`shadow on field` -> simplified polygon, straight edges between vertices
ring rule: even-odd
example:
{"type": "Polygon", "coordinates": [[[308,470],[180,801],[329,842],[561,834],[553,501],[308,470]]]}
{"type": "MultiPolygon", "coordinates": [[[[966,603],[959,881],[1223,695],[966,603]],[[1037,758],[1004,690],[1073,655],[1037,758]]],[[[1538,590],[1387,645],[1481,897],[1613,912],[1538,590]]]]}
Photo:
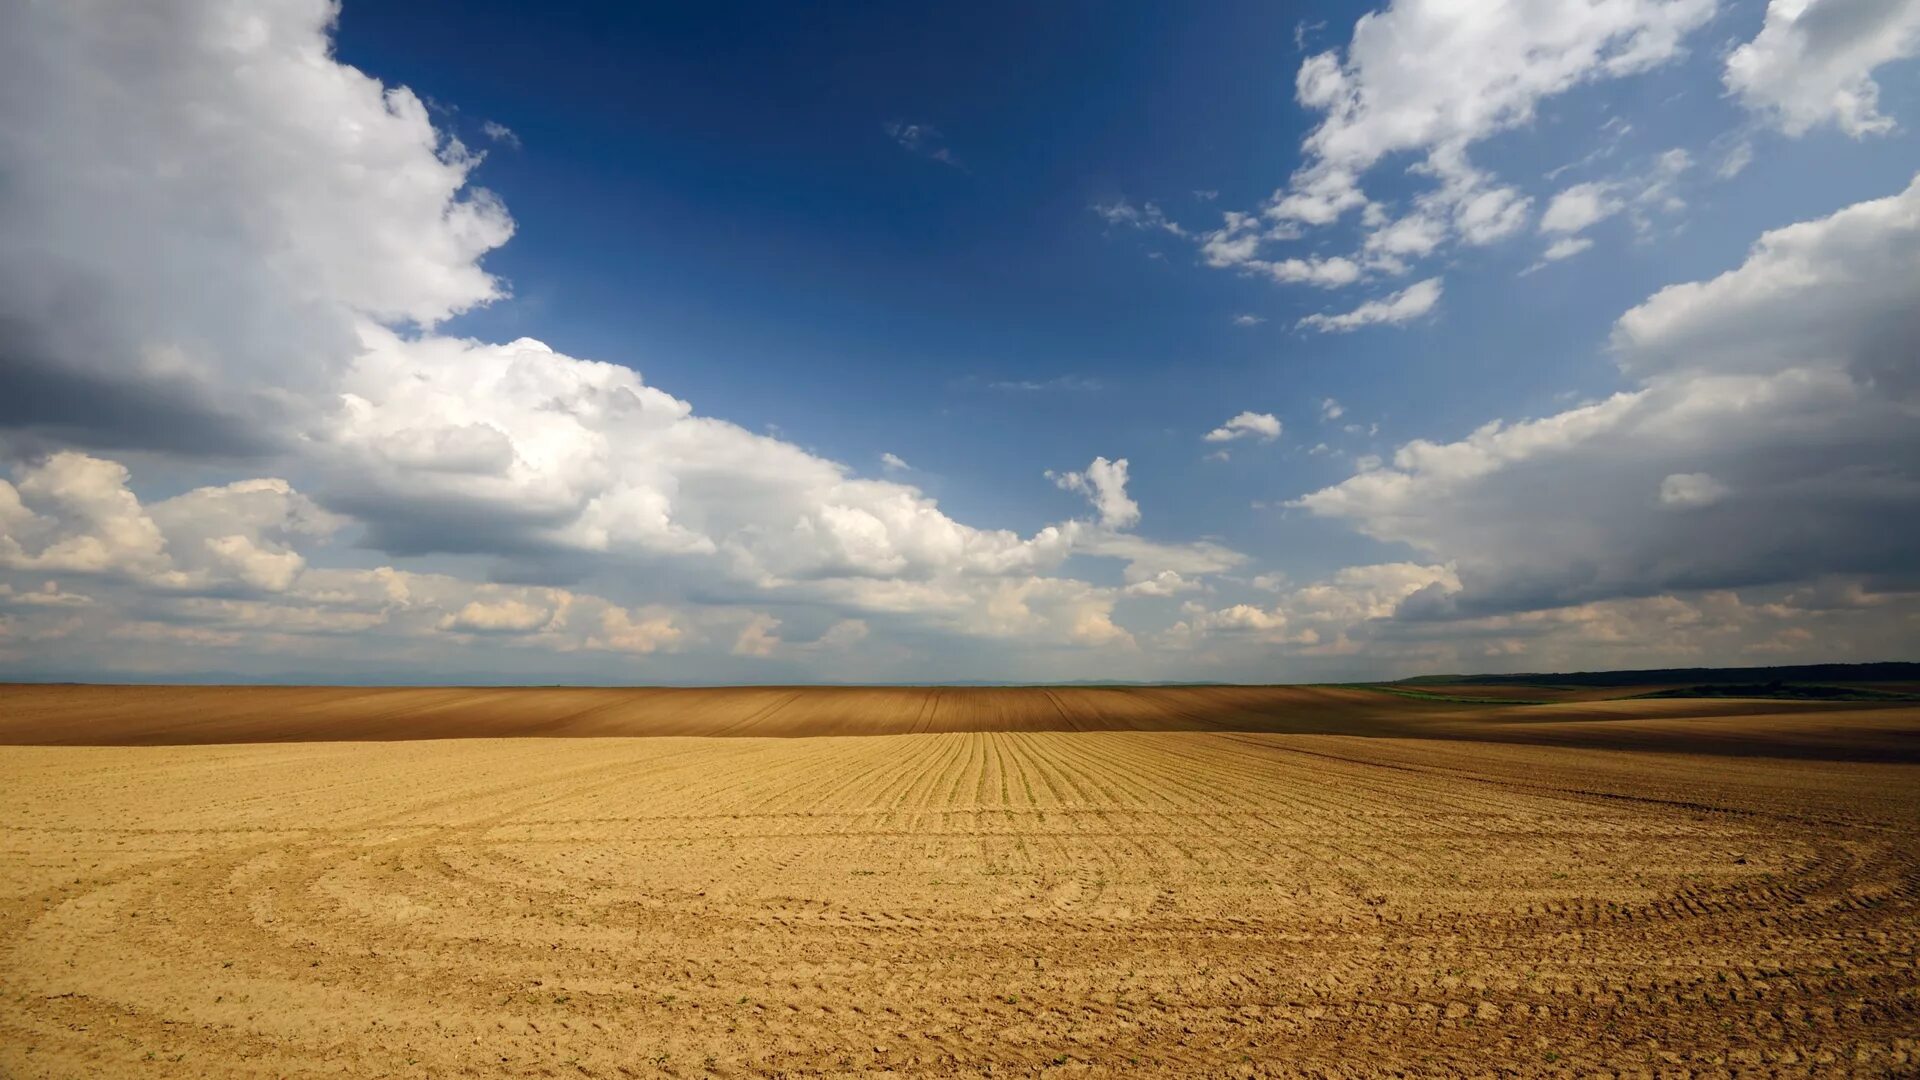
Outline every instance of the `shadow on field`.
{"type": "Polygon", "coordinates": [[[19,745],[147,745],[532,737],[817,737],[949,732],[1128,731],[1217,731],[1458,740],[1733,756],[1760,756],[1849,761],[1920,761],[1920,703],[1645,696],[1653,687],[1529,689],[1518,704],[1511,689],[1424,685],[1418,692],[1362,686],[884,687],[529,688],[24,685],[0,685],[0,743],[19,745]]]}

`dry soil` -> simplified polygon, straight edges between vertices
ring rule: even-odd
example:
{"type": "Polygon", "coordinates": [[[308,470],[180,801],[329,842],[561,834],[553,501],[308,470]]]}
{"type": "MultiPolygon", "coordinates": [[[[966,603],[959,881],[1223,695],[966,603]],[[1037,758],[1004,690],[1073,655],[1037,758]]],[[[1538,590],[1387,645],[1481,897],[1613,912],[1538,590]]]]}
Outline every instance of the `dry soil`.
{"type": "Polygon", "coordinates": [[[182,691],[0,688],[0,739],[10,742],[191,742],[216,746],[0,746],[0,1076],[167,1076],[1348,1075],[1913,1075],[1920,1050],[1920,783],[1914,710],[1769,702],[1591,702],[1525,707],[1441,706],[1363,691],[1238,691],[656,691],[424,691],[182,691]],[[368,742],[290,740],[400,738],[410,724],[426,735],[696,730],[739,737],[482,738],[368,742]],[[923,734],[805,736],[818,731],[927,731],[923,734]]]}

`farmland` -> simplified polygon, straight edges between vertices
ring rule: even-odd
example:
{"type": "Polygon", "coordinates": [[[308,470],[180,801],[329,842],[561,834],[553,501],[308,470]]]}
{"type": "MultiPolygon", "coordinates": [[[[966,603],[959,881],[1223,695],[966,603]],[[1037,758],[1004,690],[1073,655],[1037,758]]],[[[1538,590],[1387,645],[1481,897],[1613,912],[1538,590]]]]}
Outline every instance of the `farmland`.
{"type": "Polygon", "coordinates": [[[0,743],[0,771],[0,1075],[433,1075],[1281,1075],[1371,1072],[1913,1072],[1920,1028],[1920,711],[1910,704],[1570,695],[1549,705],[1469,705],[1352,688],[468,690],[23,687],[0,689],[0,743]]]}

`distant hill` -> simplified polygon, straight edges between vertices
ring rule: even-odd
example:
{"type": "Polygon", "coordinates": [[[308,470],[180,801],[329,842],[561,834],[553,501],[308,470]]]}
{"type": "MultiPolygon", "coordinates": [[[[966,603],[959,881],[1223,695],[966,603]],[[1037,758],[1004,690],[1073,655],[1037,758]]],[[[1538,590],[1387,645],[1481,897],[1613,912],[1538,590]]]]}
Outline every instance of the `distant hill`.
{"type": "Polygon", "coordinates": [[[1881,682],[1920,682],[1920,662],[1881,662],[1877,663],[1796,665],[1740,668],[1686,668],[1560,673],[1534,673],[1419,676],[1398,681],[1404,685],[1436,684],[1513,685],[1553,687],[1600,687],[1686,684],[1690,686],[1780,684],[1843,684],[1881,682]]]}

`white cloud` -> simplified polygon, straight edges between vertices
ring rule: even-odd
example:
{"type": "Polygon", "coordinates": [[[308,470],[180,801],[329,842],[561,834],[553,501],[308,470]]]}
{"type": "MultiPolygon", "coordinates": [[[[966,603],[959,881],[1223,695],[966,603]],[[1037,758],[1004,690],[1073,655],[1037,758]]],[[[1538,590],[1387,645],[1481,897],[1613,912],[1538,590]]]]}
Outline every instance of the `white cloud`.
{"type": "Polygon", "coordinates": [[[1264,442],[1269,442],[1280,436],[1282,429],[1282,423],[1271,414],[1243,411],[1203,436],[1205,441],[1217,443],[1252,437],[1264,442]]]}
{"type": "Polygon", "coordinates": [[[1727,487],[1710,475],[1703,473],[1677,473],[1666,476],[1660,483],[1658,497],[1662,505],[1682,507],[1699,507],[1711,505],[1727,497],[1731,493],[1727,487]]]}
{"type": "Polygon", "coordinates": [[[1322,420],[1329,422],[1341,418],[1345,413],[1345,407],[1335,399],[1329,397],[1321,400],[1319,408],[1322,420]]]}
{"type": "Polygon", "coordinates": [[[687,640],[689,633],[678,621],[673,613],[664,609],[656,608],[633,612],[616,605],[609,605],[602,614],[600,632],[589,636],[584,643],[586,648],[645,655],[664,650],[671,651],[687,640]]]}
{"type": "Polygon", "coordinates": [[[511,235],[513,222],[492,194],[466,185],[479,156],[434,129],[420,99],[333,61],[327,35],[336,11],[326,0],[280,0],[265,4],[171,0],[134,19],[90,3],[8,5],[0,15],[0,154],[8,179],[0,189],[0,320],[8,362],[0,367],[0,400],[35,401],[25,414],[0,405],[0,421],[115,445],[234,449],[286,443],[326,403],[338,365],[352,352],[354,317],[429,325],[504,295],[504,287],[477,262],[511,235]]]}
{"type": "Polygon", "coordinates": [[[1581,235],[1585,230],[1625,211],[1643,237],[1654,228],[1652,213],[1675,214],[1685,209],[1686,204],[1675,191],[1678,181],[1694,164],[1691,156],[1685,149],[1673,148],[1655,156],[1640,175],[1573,185],[1557,193],[1540,219],[1539,232],[1555,237],[1542,255],[1543,262],[1558,261],[1583,252],[1592,246],[1592,239],[1581,235]]]}
{"type": "Polygon", "coordinates": [[[1559,261],[1579,254],[1591,248],[1594,242],[1590,237],[1564,237],[1554,241],[1543,251],[1542,258],[1546,261],[1559,261]]]}
{"type": "MultiPolygon", "coordinates": [[[[1362,280],[1365,271],[1358,262],[1343,256],[1292,257],[1272,260],[1257,257],[1261,245],[1269,241],[1295,238],[1298,234],[1290,227],[1265,225],[1257,216],[1237,211],[1224,213],[1222,227],[1199,237],[1201,257],[1207,265],[1217,268],[1232,268],[1249,275],[1265,277],[1278,284],[1308,284],[1325,288],[1341,287],[1362,280]]],[[[1173,229],[1181,235],[1187,235],[1183,230],[1173,229]]]]}
{"type": "Polygon", "coordinates": [[[1049,470],[1046,474],[1059,488],[1084,494],[1098,511],[1100,523],[1110,528],[1123,529],[1135,524],[1141,519],[1138,504],[1128,496],[1125,489],[1128,478],[1128,461],[1124,458],[1111,461],[1103,457],[1096,457],[1084,472],[1072,471],[1057,473],[1049,470]]]}
{"type": "Polygon", "coordinates": [[[159,582],[178,580],[166,552],[166,539],[126,486],[129,474],[121,464],[63,451],[41,463],[15,470],[15,483],[0,480],[0,565],[16,570],[65,571],[121,575],[159,582]]]}
{"type": "Polygon", "coordinates": [[[1232,321],[1235,326],[1250,327],[1259,325],[1265,322],[1265,318],[1257,315],[1242,313],[1234,316],[1232,321]]]}
{"type": "Polygon", "coordinates": [[[911,471],[911,467],[904,459],[890,452],[883,452],[880,456],[883,468],[890,471],[911,471]]]}
{"type": "Polygon", "coordinates": [[[1151,575],[1131,582],[1124,587],[1123,591],[1127,596],[1163,598],[1206,589],[1202,583],[1188,578],[1173,570],[1161,570],[1151,575]]]}
{"type": "Polygon", "coordinates": [[[1104,383],[1097,378],[1073,375],[1063,375],[1046,379],[1000,380],[987,382],[986,387],[991,390],[1008,393],[1086,392],[1095,392],[1104,388],[1104,383]]]}
{"type": "Polygon", "coordinates": [[[760,613],[753,616],[741,630],[735,640],[731,650],[734,655],[761,658],[772,656],[783,643],[778,633],[782,621],[768,614],[760,613]]]}
{"type": "Polygon", "coordinates": [[[1540,220],[1541,232],[1568,234],[1581,232],[1624,208],[1624,202],[1615,194],[1612,184],[1591,182],[1572,186],[1555,195],[1540,220]]]}
{"type": "Polygon", "coordinates": [[[514,131],[505,125],[493,120],[485,120],[482,125],[482,132],[492,141],[513,149],[521,149],[522,141],[514,131]]]}
{"type": "Polygon", "coordinates": [[[821,650],[842,650],[851,648],[870,637],[870,628],[866,621],[859,619],[844,619],[835,623],[805,647],[821,650]]]}
{"type": "Polygon", "coordinates": [[[909,152],[950,166],[959,167],[959,161],[946,145],[940,132],[929,124],[892,121],[881,126],[887,135],[901,147],[909,152]]]}
{"type": "Polygon", "coordinates": [[[1726,88],[1785,132],[1795,137],[1828,122],[1854,138],[1891,131],[1895,120],[1880,113],[1874,71],[1886,64],[1920,54],[1920,0],[1771,0],[1760,34],[1728,55],[1724,73],[1726,88]]]}
{"type": "MultiPolygon", "coordinates": [[[[1679,57],[1683,39],[1713,15],[1714,0],[1510,0],[1464,5],[1436,0],[1398,0],[1386,9],[1361,16],[1345,51],[1326,51],[1307,58],[1296,73],[1296,96],[1301,105],[1324,115],[1302,145],[1305,162],[1263,208],[1269,220],[1326,227],[1353,210],[1367,209],[1365,253],[1382,271],[1401,272],[1404,259],[1429,256],[1451,237],[1475,245],[1493,243],[1525,227],[1530,200],[1468,161],[1470,147],[1494,134],[1532,122],[1538,103],[1580,85],[1644,72],[1679,57]],[[1361,186],[1364,176],[1386,158],[1407,153],[1422,155],[1412,170],[1435,179],[1434,187],[1416,197],[1412,211],[1394,218],[1368,199],[1361,186]]],[[[1246,260],[1257,256],[1257,245],[1243,252],[1246,260]]]]}
{"type": "Polygon", "coordinates": [[[1263,274],[1280,283],[1303,283],[1323,287],[1338,287],[1358,282],[1362,276],[1361,267],[1350,258],[1330,257],[1289,258],[1273,262],[1250,259],[1245,265],[1251,271],[1263,274]]]}
{"type": "Polygon", "coordinates": [[[1183,227],[1169,219],[1157,204],[1150,202],[1137,206],[1122,198],[1103,203],[1096,203],[1090,209],[1110,225],[1147,230],[1157,230],[1184,237],[1190,235],[1183,227]]]}
{"type": "Polygon", "coordinates": [[[1741,266],[1710,280],[1669,286],[1621,317],[1613,333],[1613,345],[1625,370],[1642,377],[1684,370],[1781,373],[1794,369],[1847,369],[1879,382],[1883,391],[1896,394],[1910,391],[1916,357],[1910,343],[1920,339],[1920,203],[1919,176],[1905,190],[1888,197],[1855,204],[1828,217],[1771,230],[1760,237],[1741,266]]]}
{"type": "Polygon", "coordinates": [[[1237,211],[1229,211],[1224,214],[1222,228],[1201,235],[1200,254],[1205,264],[1218,268],[1238,267],[1254,260],[1263,239],[1262,224],[1257,216],[1237,211]]]}
{"type": "MultiPolygon", "coordinates": [[[[145,19],[86,5],[29,5],[0,13],[0,155],[9,177],[0,198],[0,427],[37,429],[31,446],[133,447],[149,481],[256,461],[279,477],[206,487],[142,504],[117,454],[62,451],[20,466],[0,486],[0,570],[11,593],[35,592],[50,574],[85,576],[101,610],[147,628],[193,620],[202,640],[293,648],[296,636],[376,624],[419,642],[465,634],[491,649],[543,648],[558,653],[687,651],[738,632],[738,611],[769,598],[815,607],[808,619],[886,617],[898,625],[989,639],[1005,632],[1078,648],[1131,642],[1110,616],[1120,590],[1057,576],[1071,555],[1123,560],[1128,574],[1237,561],[1216,545],[1161,544],[1117,534],[1140,516],[1125,490],[1125,462],[1096,461],[1080,478],[1101,519],[1046,525],[1024,535],[960,523],[915,485],[869,478],[793,444],[703,414],[624,366],[567,356],[530,337],[499,344],[436,335],[439,321],[506,295],[479,260],[513,231],[504,207],[468,182],[480,158],[435,128],[420,99],[335,61],[325,0],[168,0],[145,19]],[[569,582],[565,600],[545,586],[496,585],[437,571],[451,565],[469,574],[569,582]],[[375,557],[410,568],[344,569],[375,557]],[[330,552],[325,541],[345,530],[355,546],[330,552]]],[[[1090,378],[997,384],[996,389],[1094,389],[1090,378]]],[[[920,124],[892,135],[931,155],[933,133],[920,124]]]]}
{"type": "Polygon", "coordinates": [[[440,623],[441,629],[469,633],[506,633],[521,634],[533,632],[550,625],[564,607],[564,603],[551,606],[532,603],[518,599],[504,599],[490,602],[470,601],[458,611],[443,618],[440,623]]]}
{"type": "Polygon", "coordinates": [[[1185,618],[1169,629],[1164,638],[1173,647],[1192,647],[1207,637],[1245,636],[1273,645],[1288,645],[1310,652],[1326,653],[1354,651],[1353,635],[1366,623],[1392,618],[1408,597],[1431,588],[1444,594],[1459,590],[1459,580],[1449,566],[1396,563],[1346,567],[1326,580],[1287,590],[1284,579],[1271,579],[1258,586],[1282,594],[1271,607],[1241,603],[1214,610],[1191,604],[1185,618]]]}
{"type": "Polygon", "coordinates": [[[0,582],[0,607],[10,606],[49,607],[65,608],[84,607],[94,603],[93,598],[85,594],[64,591],[56,580],[48,579],[38,589],[16,590],[10,585],[0,582]]]}
{"type": "Polygon", "coordinates": [[[1353,310],[1338,314],[1312,314],[1301,319],[1298,325],[1326,332],[1343,332],[1378,324],[1399,325],[1426,315],[1434,309],[1442,294],[1441,280],[1437,277],[1423,280],[1379,300],[1365,302],[1353,310]]]}
{"type": "Polygon", "coordinates": [[[1407,442],[1385,466],[1303,497],[1294,504],[1458,565],[1467,605],[1486,610],[1555,606],[1675,590],[1789,583],[1823,575],[1880,575],[1909,580],[1917,570],[1911,545],[1892,539],[1920,528],[1920,431],[1911,420],[1920,405],[1920,361],[1911,345],[1920,338],[1920,184],[1920,178],[1902,192],[1764,234],[1739,267],[1710,280],[1668,287],[1619,317],[1611,347],[1636,388],[1539,420],[1488,423],[1458,442],[1407,442]]]}
{"type": "Polygon", "coordinates": [[[1730,179],[1740,174],[1751,164],[1754,154],[1752,142],[1744,139],[1737,143],[1729,150],[1716,170],[1716,175],[1721,179],[1730,179]]]}

